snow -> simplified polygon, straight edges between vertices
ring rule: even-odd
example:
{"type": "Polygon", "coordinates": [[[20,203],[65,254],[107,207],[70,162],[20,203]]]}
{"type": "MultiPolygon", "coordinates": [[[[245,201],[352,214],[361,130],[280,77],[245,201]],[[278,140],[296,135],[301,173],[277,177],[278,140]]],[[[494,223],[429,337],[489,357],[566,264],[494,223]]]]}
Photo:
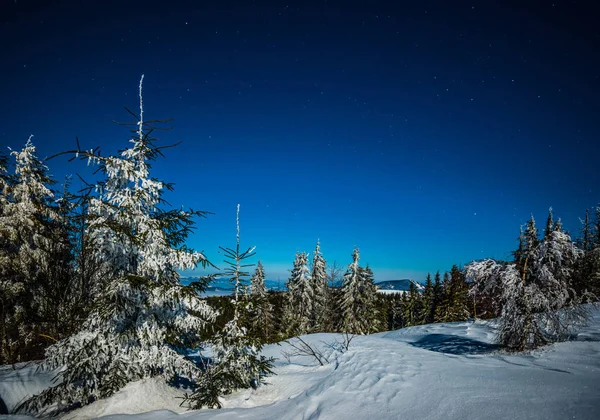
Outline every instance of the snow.
{"type": "Polygon", "coordinates": [[[39,363],[33,362],[21,363],[13,365],[8,365],[0,366],[0,396],[6,405],[9,412],[10,412],[23,401],[33,395],[53,385],[52,380],[55,374],[55,371],[42,370],[39,363]]]}
{"type": "MultiPolygon", "coordinates": [[[[154,380],[146,380],[130,384],[112,397],[72,412],[69,418],[84,418],[113,414],[110,419],[310,419],[379,419],[396,418],[419,419],[456,419],[475,418],[498,419],[562,419],[567,418],[596,419],[600,410],[600,310],[594,309],[590,326],[580,329],[571,342],[559,343],[530,352],[511,354],[500,351],[492,344],[497,321],[474,321],[416,326],[395,331],[355,337],[346,353],[341,354],[328,345],[343,338],[338,334],[312,334],[301,337],[324,351],[330,363],[322,367],[309,357],[292,357],[289,362],[280,355],[290,347],[286,344],[264,346],[263,355],[278,357],[275,367],[276,376],[268,378],[269,385],[234,393],[223,399],[223,409],[184,412],[175,397],[183,393],[154,380]],[[137,412],[141,414],[131,416],[119,415],[137,412]]],[[[0,392],[6,401],[6,390],[27,388],[27,384],[6,383],[16,375],[5,368],[0,371],[0,392]]],[[[29,373],[17,377],[32,378],[29,373]]]]}

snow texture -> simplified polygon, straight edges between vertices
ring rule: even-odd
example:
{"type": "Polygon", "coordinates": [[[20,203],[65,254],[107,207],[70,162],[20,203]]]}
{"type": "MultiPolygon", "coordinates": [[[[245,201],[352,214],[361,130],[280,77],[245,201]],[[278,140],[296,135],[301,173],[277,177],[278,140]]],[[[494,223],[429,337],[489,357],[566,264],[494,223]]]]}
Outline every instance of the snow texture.
{"type": "MultiPolygon", "coordinates": [[[[322,367],[308,357],[293,357],[290,363],[280,358],[275,369],[277,375],[268,379],[269,385],[240,391],[223,398],[223,410],[202,410],[183,413],[171,397],[177,394],[145,380],[130,384],[111,397],[73,412],[69,416],[82,418],[115,414],[109,419],[262,419],[384,419],[395,418],[418,419],[458,419],[475,418],[498,419],[596,419],[600,408],[598,385],[600,381],[600,310],[594,310],[589,327],[580,329],[571,342],[558,343],[535,351],[516,354],[501,352],[494,346],[495,322],[475,321],[424,325],[366,336],[355,337],[346,353],[337,353],[325,344],[341,338],[338,334],[314,334],[301,337],[327,353],[330,363],[322,367]],[[139,412],[135,417],[121,414],[139,412]],[[158,408],[160,403],[163,409],[149,412],[158,408]]],[[[0,391],[4,398],[10,390],[27,388],[26,375],[18,377],[5,368],[0,371],[0,391]],[[10,381],[17,377],[24,379],[19,385],[10,381]]],[[[284,344],[264,346],[263,355],[278,357],[288,348],[284,344]]]]}

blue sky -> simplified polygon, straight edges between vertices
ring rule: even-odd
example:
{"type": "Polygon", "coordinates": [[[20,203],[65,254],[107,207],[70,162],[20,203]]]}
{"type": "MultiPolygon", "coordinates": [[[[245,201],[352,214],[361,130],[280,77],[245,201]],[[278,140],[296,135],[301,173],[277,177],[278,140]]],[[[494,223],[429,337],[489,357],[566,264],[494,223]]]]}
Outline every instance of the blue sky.
{"type": "MultiPolygon", "coordinates": [[[[257,245],[257,257],[264,262],[269,278],[285,280],[296,251],[312,251],[319,238],[327,261],[348,265],[354,245],[361,249],[362,261],[371,265],[377,281],[408,277],[422,281],[426,274],[484,257],[507,258],[515,247],[519,228],[532,214],[542,223],[550,206],[574,234],[586,209],[599,203],[600,180],[597,174],[600,126],[596,113],[600,85],[597,54],[600,38],[590,10],[580,3],[430,2],[168,2],[77,1],[69,3],[18,0],[0,5],[0,41],[4,61],[0,73],[0,147],[21,147],[32,132],[41,157],[75,147],[76,135],[85,149],[98,146],[107,154],[126,146],[128,131],[110,121],[129,121],[123,106],[136,110],[138,77],[145,73],[144,107],[148,118],[173,118],[171,131],[158,133],[162,145],[183,141],[154,164],[155,176],[177,184],[169,203],[216,213],[200,221],[189,243],[219,265],[218,246],[232,246],[235,239],[235,207],[241,203],[242,245],[257,245]]],[[[83,163],[57,158],[47,162],[57,179],[78,172],[93,180],[83,163]]]]}

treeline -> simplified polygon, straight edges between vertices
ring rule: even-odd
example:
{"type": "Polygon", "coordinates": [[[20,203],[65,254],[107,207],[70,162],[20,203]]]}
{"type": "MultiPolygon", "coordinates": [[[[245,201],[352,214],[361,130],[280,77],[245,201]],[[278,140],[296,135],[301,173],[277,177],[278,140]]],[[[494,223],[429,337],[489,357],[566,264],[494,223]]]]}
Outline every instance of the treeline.
{"type": "MultiPolygon", "coordinates": [[[[264,283],[265,271],[260,263],[251,281],[249,292],[245,297],[249,316],[243,322],[249,333],[265,343],[276,342],[296,335],[318,332],[343,332],[363,334],[431,323],[463,321],[473,318],[501,318],[498,343],[510,350],[523,350],[566,338],[571,330],[585,321],[587,315],[584,303],[597,302],[600,291],[600,207],[595,210],[593,221],[590,210],[586,211],[579,237],[573,242],[559,220],[555,222],[550,209],[543,236],[539,236],[533,216],[521,230],[518,247],[513,253],[513,262],[486,260],[474,262],[461,269],[455,265],[441,276],[438,271],[433,278],[428,274],[422,291],[412,282],[407,292],[387,294],[376,292],[371,269],[358,266],[359,254],[357,248],[340,285],[333,274],[329,273],[318,243],[313,255],[312,270],[308,266],[308,254],[298,253],[285,292],[267,292],[264,283]]],[[[228,319],[230,297],[211,297],[209,302],[221,312],[217,323],[228,319]]]]}
{"type": "MultiPolygon", "coordinates": [[[[407,292],[377,293],[371,270],[367,267],[354,269],[354,259],[339,285],[328,273],[325,277],[319,277],[319,265],[313,263],[311,271],[307,265],[307,254],[301,253],[297,256],[291,276],[287,283],[288,291],[268,291],[264,285],[265,271],[260,261],[243,298],[248,309],[242,322],[249,334],[265,343],[277,342],[302,334],[322,332],[346,332],[352,334],[366,334],[437,322],[463,321],[476,316],[476,300],[469,295],[469,284],[466,280],[465,270],[455,266],[441,277],[439,271],[432,280],[429,274],[424,287],[421,291],[412,282],[407,292]],[[327,281],[314,281],[320,278],[327,281]],[[357,284],[358,277],[362,284],[357,284]]],[[[230,296],[216,296],[208,298],[210,305],[218,310],[217,325],[223,325],[233,317],[233,304],[230,296]]],[[[324,261],[318,245],[313,259],[324,261]]],[[[353,256],[359,257],[358,250],[354,250],[353,256]]]]}

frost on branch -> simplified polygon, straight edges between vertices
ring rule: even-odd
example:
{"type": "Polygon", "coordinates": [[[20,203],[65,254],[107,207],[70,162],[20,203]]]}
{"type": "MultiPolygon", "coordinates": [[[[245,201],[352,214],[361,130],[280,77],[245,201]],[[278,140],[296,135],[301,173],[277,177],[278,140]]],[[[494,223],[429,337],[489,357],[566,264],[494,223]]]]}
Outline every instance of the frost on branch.
{"type": "Polygon", "coordinates": [[[203,254],[187,249],[185,239],[194,226],[194,216],[203,216],[203,212],[168,209],[162,197],[166,184],[150,176],[150,162],[162,155],[161,148],[155,146],[151,137],[152,127],[143,121],[140,80],[140,114],[129,147],[115,156],[102,157],[96,150],[79,154],[98,166],[105,179],[96,185],[97,194],[89,203],[87,233],[92,244],[93,257],[106,275],[94,289],[93,308],[78,333],[47,348],[45,365],[51,369],[61,367],[58,385],[35,396],[22,405],[22,410],[49,414],[109,396],[129,382],[152,376],[161,376],[168,380],[176,376],[197,380],[203,371],[187,357],[188,349],[201,346],[200,333],[215,321],[216,314],[199,296],[196,289],[180,285],[178,271],[208,263],[203,254]]]}
{"type": "Polygon", "coordinates": [[[586,307],[581,304],[582,296],[578,295],[571,286],[574,268],[583,253],[572,242],[568,234],[561,229],[560,223],[554,223],[549,216],[544,239],[540,242],[537,237],[537,232],[533,218],[529,221],[525,230],[522,234],[519,249],[515,254],[515,264],[501,263],[491,260],[486,260],[469,264],[467,268],[467,276],[473,283],[471,294],[493,294],[499,296],[498,306],[502,308],[497,340],[501,344],[510,349],[519,351],[538,347],[545,344],[568,338],[573,329],[585,323],[588,317],[586,307]]]}

